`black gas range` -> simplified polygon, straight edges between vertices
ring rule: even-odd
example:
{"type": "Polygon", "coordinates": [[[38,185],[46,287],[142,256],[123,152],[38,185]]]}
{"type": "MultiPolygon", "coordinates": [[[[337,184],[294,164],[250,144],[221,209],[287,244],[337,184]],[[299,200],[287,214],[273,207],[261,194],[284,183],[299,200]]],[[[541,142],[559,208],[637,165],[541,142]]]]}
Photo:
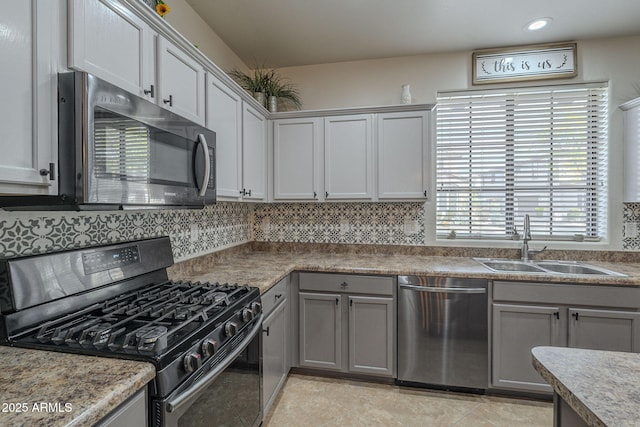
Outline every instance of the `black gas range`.
{"type": "Polygon", "coordinates": [[[169,239],[165,237],[119,244],[4,260],[0,260],[0,338],[3,344],[20,347],[148,361],[156,366],[156,377],[149,386],[149,424],[154,426],[187,425],[259,425],[262,417],[261,388],[261,307],[260,294],[257,288],[235,284],[169,281],[166,268],[174,263],[169,239]],[[228,399],[236,386],[241,388],[244,406],[240,409],[228,399]]]}

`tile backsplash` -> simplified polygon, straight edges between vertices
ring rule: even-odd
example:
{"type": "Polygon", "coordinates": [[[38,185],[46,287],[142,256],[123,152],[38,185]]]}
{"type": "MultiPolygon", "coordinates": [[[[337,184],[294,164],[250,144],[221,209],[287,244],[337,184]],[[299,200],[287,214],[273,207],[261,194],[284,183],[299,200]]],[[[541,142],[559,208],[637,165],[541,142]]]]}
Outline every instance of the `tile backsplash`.
{"type": "Polygon", "coordinates": [[[252,205],[220,202],[201,210],[163,210],[121,211],[92,213],[76,212],[0,212],[0,256],[9,257],[51,252],[74,248],[78,248],[167,235],[171,238],[175,260],[189,258],[238,244],[250,241],[252,205]]]}
{"type": "MultiPolygon", "coordinates": [[[[172,243],[176,261],[187,259],[251,241],[270,242],[394,245],[422,246],[425,238],[424,204],[420,202],[368,203],[287,203],[253,204],[221,202],[201,210],[163,210],[96,212],[0,212],[0,256],[9,257],[42,253],[168,235],[172,243]]],[[[636,223],[640,230],[640,203],[626,203],[623,212],[623,222],[636,223]]],[[[623,251],[640,251],[640,236],[623,238],[622,247],[623,251]]]]}
{"type": "Polygon", "coordinates": [[[253,223],[253,240],[261,242],[345,243],[352,244],[417,245],[423,245],[425,232],[424,219],[424,204],[420,202],[397,202],[395,203],[294,203],[260,204],[255,207],[253,223]]]}
{"type": "MultiPolygon", "coordinates": [[[[640,203],[625,203],[623,209],[623,223],[635,223],[638,229],[638,233],[640,233],[640,208],[640,203]]],[[[622,244],[622,249],[626,251],[629,250],[640,250],[640,234],[639,234],[635,237],[628,237],[623,235],[622,244]]]]}

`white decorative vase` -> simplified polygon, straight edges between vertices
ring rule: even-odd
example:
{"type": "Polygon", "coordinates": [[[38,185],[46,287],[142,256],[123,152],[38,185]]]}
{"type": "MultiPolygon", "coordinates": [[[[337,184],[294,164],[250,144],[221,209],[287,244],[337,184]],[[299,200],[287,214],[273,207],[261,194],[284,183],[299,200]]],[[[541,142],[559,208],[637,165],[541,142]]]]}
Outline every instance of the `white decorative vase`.
{"type": "Polygon", "coordinates": [[[268,99],[268,110],[271,112],[277,112],[278,110],[278,98],[275,96],[269,96],[268,99]]]}
{"type": "Polygon", "coordinates": [[[410,90],[410,85],[408,84],[403,84],[402,87],[401,104],[411,104],[412,100],[410,90]]]}

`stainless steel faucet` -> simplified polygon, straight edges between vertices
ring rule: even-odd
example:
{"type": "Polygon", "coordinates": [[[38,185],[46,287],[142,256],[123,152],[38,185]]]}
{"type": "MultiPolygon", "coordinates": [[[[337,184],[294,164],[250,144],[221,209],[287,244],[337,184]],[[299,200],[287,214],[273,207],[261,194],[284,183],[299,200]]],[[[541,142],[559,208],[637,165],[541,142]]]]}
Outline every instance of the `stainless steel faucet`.
{"type": "Polygon", "coordinates": [[[546,246],[539,250],[529,250],[528,242],[532,239],[530,227],[530,219],[529,214],[526,214],[524,218],[524,228],[523,237],[522,242],[523,240],[523,246],[521,252],[521,257],[522,261],[529,261],[531,255],[539,254],[545,250],[546,246]]]}

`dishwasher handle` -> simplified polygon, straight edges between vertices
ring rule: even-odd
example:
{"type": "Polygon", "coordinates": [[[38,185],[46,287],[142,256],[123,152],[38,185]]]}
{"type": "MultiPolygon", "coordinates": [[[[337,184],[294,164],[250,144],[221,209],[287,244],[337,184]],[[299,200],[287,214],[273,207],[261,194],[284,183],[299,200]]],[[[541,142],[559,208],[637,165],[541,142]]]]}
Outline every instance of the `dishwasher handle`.
{"type": "Polygon", "coordinates": [[[487,292],[486,288],[474,288],[452,287],[434,287],[420,286],[405,284],[399,284],[400,288],[421,292],[440,293],[448,293],[471,294],[482,294],[487,292]]]}

